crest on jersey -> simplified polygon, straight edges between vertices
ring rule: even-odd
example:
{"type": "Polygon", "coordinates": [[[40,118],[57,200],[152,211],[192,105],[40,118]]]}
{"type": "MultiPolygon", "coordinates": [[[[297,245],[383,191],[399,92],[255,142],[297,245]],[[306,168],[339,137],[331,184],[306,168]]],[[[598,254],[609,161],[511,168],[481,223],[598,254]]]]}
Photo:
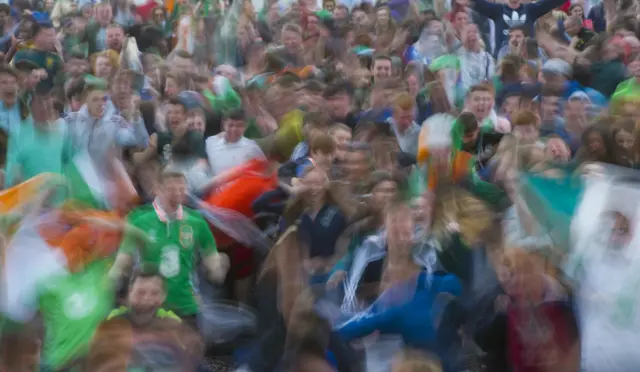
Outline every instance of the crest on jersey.
{"type": "Polygon", "coordinates": [[[192,247],[194,238],[193,235],[193,229],[191,226],[187,225],[182,225],[180,228],[180,233],[179,237],[180,243],[181,244],[183,248],[187,249],[192,247]]]}

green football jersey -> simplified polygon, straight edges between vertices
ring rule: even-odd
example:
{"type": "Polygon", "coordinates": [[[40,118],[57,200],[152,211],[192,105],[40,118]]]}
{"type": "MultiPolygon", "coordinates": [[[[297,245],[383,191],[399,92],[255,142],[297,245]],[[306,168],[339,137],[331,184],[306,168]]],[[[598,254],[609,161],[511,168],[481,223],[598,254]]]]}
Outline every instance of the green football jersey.
{"type": "Polygon", "coordinates": [[[178,211],[176,219],[172,220],[167,219],[165,214],[159,206],[155,203],[135,209],[128,217],[128,223],[146,232],[148,241],[146,245],[138,250],[139,242],[135,237],[125,236],[120,252],[133,255],[138,251],[140,259],[140,264],[150,264],[157,265],[161,274],[165,277],[167,289],[167,297],[163,307],[174,312],[181,317],[198,313],[198,304],[192,281],[192,277],[198,250],[200,250],[202,258],[214,253],[217,249],[213,235],[205,219],[196,211],[182,206],[178,211]]]}
{"type": "Polygon", "coordinates": [[[39,303],[45,326],[45,336],[43,348],[43,360],[45,365],[56,370],[84,355],[88,350],[88,346],[97,328],[113,308],[115,295],[113,282],[109,279],[107,274],[113,260],[108,259],[95,262],[87,266],[83,272],[63,275],[48,279],[39,289],[39,303]]]}

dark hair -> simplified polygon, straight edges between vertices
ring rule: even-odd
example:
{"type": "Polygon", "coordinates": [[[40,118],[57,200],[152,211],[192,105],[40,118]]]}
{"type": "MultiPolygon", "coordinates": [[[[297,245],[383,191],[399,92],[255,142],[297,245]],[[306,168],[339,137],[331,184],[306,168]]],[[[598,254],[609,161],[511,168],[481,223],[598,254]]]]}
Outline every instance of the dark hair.
{"type": "Polygon", "coordinates": [[[186,104],[184,101],[177,97],[172,97],[168,100],[168,104],[171,105],[178,105],[184,108],[185,113],[188,109],[186,104]]]}
{"type": "Polygon", "coordinates": [[[514,26],[509,28],[509,34],[514,31],[521,31],[524,35],[525,37],[529,36],[527,31],[524,26],[514,26]]]}
{"type": "Polygon", "coordinates": [[[323,98],[329,98],[334,97],[341,94],[345,94],[352,97],[354,93],[354,89],[352,85],[347,81],[343,80],[341,81],[335,82],[327,86],[323,94],[323,98]]]}
{"type": "Polygon", "coordinates": [[[541,91],[540,94],[540,98],[549,97],[562,97],[562,92],[557,89],[548,86],[544,86],[541,91]]]}
{"type": "Polygon", "coordinates": [[[70,100],[75,97],[82,96],[85,89],[85,85],[86,85],[84,78],[77,78],[71,82],[67,89],[66,96],[67,100],[71,101],[70,100]]]}
{"type": "Polygon", "coordinates": [[[156,278],[160,279],[163,289],[166,289],[165,280],[164,276],[161,274],[157,265],[148,263],[145,263],[135,270],[134,271],[130,279],[130,287],[132,287],[139,278],[145,279],[156,278]]]}
{"type": "Polygon", "coordinates": [[[246,116],[245,111],[241,108],[236,108],[238,109],[230,110],[224,114],[223,119],[226,120],[242,121],[246,120],[246,116]]]}
{"type": "Polygon", "coordinates": [[[457,119],[463,129],[463,134],[469,134],[475,132],[479,128],[479,124],[477,119],[473,113],[469,112],[462,112],[457,119]]]}

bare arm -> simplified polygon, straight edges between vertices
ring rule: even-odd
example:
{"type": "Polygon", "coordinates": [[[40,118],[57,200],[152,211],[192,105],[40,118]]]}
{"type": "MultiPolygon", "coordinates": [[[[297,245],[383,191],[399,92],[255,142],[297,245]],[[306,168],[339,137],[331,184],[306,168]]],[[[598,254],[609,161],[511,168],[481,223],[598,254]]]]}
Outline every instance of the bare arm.
{"type": "Polygon", "coordinates": [[[127,272],[131,269],[133,262],[133,257],[126,253],[118,253],[114,263],[108,274],[109,278],[117,282],[122,278],[123,274],[127,272]]]}

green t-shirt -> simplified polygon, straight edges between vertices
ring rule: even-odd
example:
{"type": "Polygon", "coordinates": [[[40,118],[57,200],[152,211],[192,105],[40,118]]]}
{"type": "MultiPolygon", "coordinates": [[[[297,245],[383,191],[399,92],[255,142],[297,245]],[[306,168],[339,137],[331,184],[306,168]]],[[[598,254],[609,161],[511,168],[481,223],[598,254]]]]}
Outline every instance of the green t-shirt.
{"type": "Polygon", "coordinates": [[[39,303],[45,326],[45,337],[43,349],[43,361],[46,366],[56,369],[62,367],[85,354],[97,328],[113,308],[114,288],[112,281],[108,278],[107,273],[113,260],[101,260],[88,265],[84,271],[77,273],[64,275],[48,279],[46,283],[42,283],[38,291],[39,295],[39,303]]]}
{"type": "Polygon", "coordinates": [[[22,178],[22,180],[27,180],[39,174],[48,172],[53,173],[62,174],[62,161],[64,138],[65,134],[64,129],[64,121],[61,119],[51,124],[51,128],[43,129],[38,127],[31,120],[27,125],[23,125],[20,135],[20,140],[21,146],[18,152],[17,161],[22,178]]]}
{"type": "MultiPolygon", "coordinates": [[[[206,221],[197,211],[184,207],[176,220],[168,221],[164,217],[164,212],[154,203],[135,209],[128,217],[128,223],[146,232],[148,240],[147,245],[139,250],[140,264],[150,264],[157,265],[161,274],[165,277],[167,289],[167,297],[163,307],[174,312],[181,317],[198,313],[198,306],[192,282],[192,275],[198,249],[201,253],[201,257],[205,257],[217,251],[216,244],[212,233],[206,221]]],[[[121,249],[122,253],[133,255],[138,251],[139,241],[134,237],[125,236],[121,249]]]]}

